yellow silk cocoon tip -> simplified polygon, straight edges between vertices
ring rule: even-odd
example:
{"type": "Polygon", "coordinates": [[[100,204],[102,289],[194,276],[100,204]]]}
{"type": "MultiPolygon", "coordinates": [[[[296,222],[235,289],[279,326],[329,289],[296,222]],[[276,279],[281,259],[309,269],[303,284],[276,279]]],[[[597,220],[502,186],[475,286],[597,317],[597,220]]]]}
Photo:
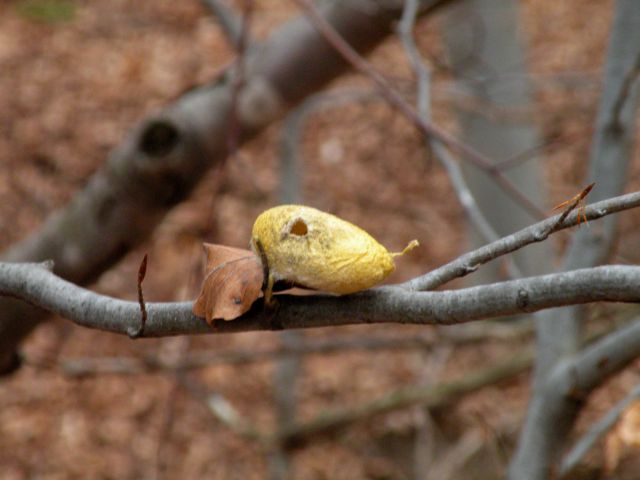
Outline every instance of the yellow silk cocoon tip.
{"type": "MultiPolygon", "coordinates": [[[[271,281],[285,280],[309,288],[339,294],[347,294],[367,289],[379,283],[396,269],[393,258],[396,254],[391,253],[364,230],[335,216],[310,207],[297,205],[284,205],[264,211],[256,220],[253,227],[251,245],[256,254],[263,256],[267,263],[271,281]]],[[[412,241],[403,253],[416,246],[418,242],[412,241]]]]}

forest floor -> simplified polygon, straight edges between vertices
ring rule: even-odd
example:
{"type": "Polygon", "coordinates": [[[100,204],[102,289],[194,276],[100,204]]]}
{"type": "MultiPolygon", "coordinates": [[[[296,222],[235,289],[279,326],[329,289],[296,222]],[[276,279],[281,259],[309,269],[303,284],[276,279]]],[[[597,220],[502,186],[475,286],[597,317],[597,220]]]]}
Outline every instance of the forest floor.
{"type": "MultiPolygon", "coordinates": [[[[25,237],[74,195],[136,123],[192,86],[210,82],[235,55],[212,16],[196,1],[169,2],[149,0],[81,1],[16,0],[0,3],[0,250],[25,237]]],[[[132,341],[128,338],[75,327],[61,318],[39,326],[24,345],[25,367],[0,382],[0,479],[267,479],[268,457],[260,443],[229,428],[212,414],[203,398],[170,371],[70,375],[68,363],[96,358],[173,359],[194,352],[253,352],[276,347],[283,341],[279,334],[255,333],[132,341]]],[[[311,115],[301,140],[304,203],[338,214],[364,228],[395,252],[417,237],[422,248],[401,259],[391,282],[408,279],[448,261],[468,248],[463,214],[444,172],[426,155],[419,137],[404,118],[380,101],[352,102],[311,115]]],[[[429,413],[415,406],[370,418],[333,435],[312,437],[290,451],[292,479],[411,479],[414,448],[429,448],[425,436],[433,440],[437,457],[476,438],[475,465],[492,478],[504,468],[526,405],[529,376],[522,375],[429,413]]],[[[535,87],[534,112],[544,141],[561,140],[534,161],[543,162],[548,187],[547,210],[582,189],[613,2],[596,0],[551,3],[544,0],[522,1],[522,33],[529,43],[527,60],[535,87]]],[[[227,165],[221,183],[205,172],[198,191],[168,215],[151,239],[99,278],[91,288],[121,298],[136,299],[136,270],[144,253],[150,257],[144,295],[150,301],[188,300],[196,297],[202,261],[202,241],[246,248],[253,220],[262,210],[278,203],[280,123],[237,152],[227,165]]],[[[457,379],[477,368],[499,363],[532,345],[532,336],[455,345],[437,329],[385,325],[322,329],[304,332],[305,339],[406,338],[423,334],[436,342],[431,347],[382,350],[353,350],[304,356],[297,389],[296,418],[304,421],[332,408],[354,407],[403,387],[457,379]]],[[[266,433],[276,428],[273,382],[276,361],[264,360],[245,363],[216,363],[186,373],[187,380],[229,401],[249,424],[266,433]]],[[[442,95],[450,81],[437,18],[419,24],[417,31],[422,52],[436,68],[434,75],[434,115],[449,130],[456,131],[450,96],[442,95]]],[[[390,39],[372,54],[372,62],[399,84],[413,86],[412,75],[397,38],[390,39]]],[[[298,12],[293,2],[261,0],[257,4],[251,31],[258,40],[298,12]]],[[[628,370],[591,399],[581,429],[640,380],[638,367],[628,370]]],[[[638,215],[624,214],[617,260],[637,262],[638,215]]],[[[607,322],[630,310],[600,305],[589,310],[589,317],[607,322]]],[[[367,80],[350,74],[331,87],[371,88],[367,80]]],[[[637,154],[629,177],[638,184],[637,154]]],[[[590,461],[597,466],[603,456],[599,449],[590,461]]],[[[560,248],[570,236],[564,234],[556,243],[560,248]]]]}

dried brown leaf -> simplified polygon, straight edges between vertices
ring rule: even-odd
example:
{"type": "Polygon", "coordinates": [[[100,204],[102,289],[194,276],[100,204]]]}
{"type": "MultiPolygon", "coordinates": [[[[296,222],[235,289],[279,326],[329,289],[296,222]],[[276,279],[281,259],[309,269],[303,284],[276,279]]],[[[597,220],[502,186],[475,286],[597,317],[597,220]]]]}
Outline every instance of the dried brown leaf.
{"type": "Polygon", "coordinates": [[[193,306],[194,315],[206,318],[208,323],[212,324],[215,319],[233,320],[249,310],[254,301],[261,296],[264,277],[262,264],[259,258],[251,251],[224,246],[205,243],[204,247],[207,258],[207,264],[205,276],[200,294],[193,306]]]}

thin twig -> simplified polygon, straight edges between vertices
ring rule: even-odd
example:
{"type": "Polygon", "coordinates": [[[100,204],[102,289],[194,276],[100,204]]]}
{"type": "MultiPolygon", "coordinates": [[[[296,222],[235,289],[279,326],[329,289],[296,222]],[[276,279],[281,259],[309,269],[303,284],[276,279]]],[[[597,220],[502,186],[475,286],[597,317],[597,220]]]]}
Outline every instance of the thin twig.
{"type": "Polygon", "coordinates": [[[505,171],[527,162],[536,157],[537,155],[552,149],[560,144],[568,144],[574,141],[577,137],[577,135],[571,136],[568,135],[555,138],[552,139],[533,146],[506,159],[497,161],[490,167],[490,171],[505,171]]]}
{"type": "MultiPolygon", "coordinates": [[[[368,419],[376,415],[382,414],[416,405],[421,405],[427,408],[432,409],[450,405],[457,400],[481,389],[510,379],[532,367],[534,358],[533,351],[529,350],[513,356],[503,362],[499,362],[485,368],[474,371],[457,380],[430,385],[400,389],[354,407],[347,407],[319,414],[313,419],[307,422],[298,424],[287,431],[279,432],[279,441],[299,441],[315,435],[327,434],[346,427],[356,422],[368,419]]],[[[585,339],[584,345],[595,345],[611,331],[608,327],[603,330],[597,331],[585,339]]]]}
{"type": "MultiPolygon", "coordinates": [[[[351,351],[378,351],[382,350],[397,351],[412,349],[429,350],[438,345],[460,346],[473,345],[488,341],[511,342],[530,335],[532,331],[530,326],[517,324],[509,325],[493,324],[489,323],[474,331],[464,332],[449,329],[441,331],[438,335],[416,334],[388,337],[347,336],[323,339],[305,338],[293,345],[283,344],[275,348],[257,349],[204,350],[188,352],[176,362],[167,360],[165,356],[133,357],[78,357],[58,360],[57,367],[63,374],[73,377],[81,377],[105,374],[115,374],[132,375],[175,370],[185,371],[223,364],[241,365],[250,363],[270,361],[283,356],[333,355],[351,351]]],[[[23,361],[34,367],[45,367],[28,357],[23,361]]],[[[52,367],[47,363],[46,368],[52,367]]]]}
{"type": "Polygon", "coordinates": [[[430,136],[453,151],[459,154],[466,160],[491,174],[498,185],[536,218],[543,218],[545,214],[539,207],[534,204],[506,177],[499,172],[489,172],[489,168],[493,162],[488,158],[462,142],[433,123],[426,122],[383,76],[344,40],[336,30],[323,18],[310,0],[295,0],[307,14],[309,19],[330,44],[358,71],[372,80],[384,98],[414,124],[417,129],[424,135],[430,136]]]}
{"type": "Polygon", "coordinates": [[[508,360],[468,374],[459,379],[428,386],[400,389],[358,406],[330,411],[322,413],[309,421],[295,424],[272,434],[266,434],[244,420],[231,404],[221,395],[207,392],[203,386],[191,380],[183,378],[180,383],[195,397],[204,402],[215,417],[237,434],[248,439],[254,440],[264,447],[271,448],[275,445],[294,445],[314,436],[331,433],[357,422],[385,413],[417,405],[421,405],[427,408],[438,408],[447,405],[468,394],[509,379],[525,371],[531,366],[533,358],[531,352],[525,352],[510,358],[508,360]]]}
{"type": "Polygon", "coordinates": [[[505,361],[471,373],[457,380],[429,386],[409,388],[398,390],[361,405],[351,408],[345,408],[323,413],[308,422],[298,424],[279,434],[280,441],[297,442],[316,435],[330,433],[354,423],[373,416],[419,404],[429,408],[436,408],[450,404],[462,396],[513,377],[529,368],[533,359],[531,352],[526,352],[515,356],[505,361]]]}
{"type": "Polygon", "coordinates": [[[640,192],[635,192],[589,205],[579,212],[570,212],[561,223],[557,222],[563,215],[556,215],[475,250],[467,253],[448,263],[422,276],[400,285],[411,290],[429,290],[434,289],[456,278],[462,277],[477,270],[481,265],[501,256],[520,249],[532,243],[543,241],[550,235],[562,229],[568,228],[578,224],[584,219],[593,220],[615,212],[640,206],[640,192]]]}
{"type": "MultiPolygon", "coordinates": [[[[485,241],[490,242],[500,238],[497,233],[479,207],[466,181],[459,165],[444,146],[439,142],[434,140],[433,136],[427,136],[426,141],[427,145],[435,152],[436,156],[446,170],[452,185],[467,216],[470,221],[485,241]]],[[[429,94],[430,74],[420,55],[419,51],[413,37],[413,26],[417,17],[418,7],[418,0],[407,0],[400,25],[400,32],[404,49],[410,61],[418,83],[418,116],[425,122],[429,122],[430,113],[429,94]]],[[[507,261],[507,266],[512,278],[523,277],[522,273],[513,261],[507,261]]]]}

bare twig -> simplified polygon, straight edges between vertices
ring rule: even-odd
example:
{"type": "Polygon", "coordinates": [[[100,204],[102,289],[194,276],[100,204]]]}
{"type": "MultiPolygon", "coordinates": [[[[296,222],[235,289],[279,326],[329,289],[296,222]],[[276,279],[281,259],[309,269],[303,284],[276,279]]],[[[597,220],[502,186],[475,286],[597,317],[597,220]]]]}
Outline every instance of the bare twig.
{"type": "Polygon", "coordinates": [[[428,408],[436,408],[450,404],[462,396],[513,377],[529,368],[532,362],[531,352],[517,355],[504,362],[471,373],[457,380],[428,386],[403,389],[394,392],[353,408],[346,408],[323,413],[308,422],[297,424],[288,430],[279,433],[280,441],[297,442],[316,435],[330,433],[354,423],[373,416],[414,405],[423,405],[428,408]]]}
{"type": "MultiPolygon", "coordinates": [[[[426,140],[428,146],[435,152],[437,157],[448,173],[451,183],[468,218],[486,242],[496,241],[499,237],[479,207],[466,181],[459,165],[446,148],[432,137],[428,136],[426,140]]],[[[407,0],[400,25],[400,34],[405,51],[410,61],[418,83],[418,90],[417,113],[424,122],[429,122],[430,114],[429,95],[430,73],[421,58],[413,37],[413,27],[417,18],[418,6],[417,0],[407,0]]],[[[518,278],[523,275],[513,261],[508,261],[508,266],[513,278],[518,278]]]]}
{"type": "MultiPolygon", "coordinates": [[[[491,160],[454,137],[436,125],[425,121],[385,78],[360,55],[351,46],[321,15],[310,0],[295,0],[306,12],[311,21],[330,44],[357,70],[372,80],[382,95],[390,104],[401,112],[422,134],[432,137],[453,151],[459,154],[466,160],[488,172],[492,164],[491,160]]],[[[499,172],[490,172],[498,185],[536,218],[544,218],[544,212],[535,205],[514,186],[510,180],[499,172]]]]}
{"type": "MultiPolygon", "coordinates": [[[[299,356],[339,354],[350,351],[366,351],[422,349],[429,350],[438,345],[462,346],[473,345],[487,341],[510,342],[530,335],[532,331],[531,326],[516,324],[496,324],[486,323],[480,329],[464,332],[449,329],[441,331],[438,335],[426,334],[412,334],[407,336],[377,337],[357,336],[333,337],[325,339],[303,338],[294,345],[284,344],[274,348],[260,349],[205,350],[188,352],[176,362],[167,360],[165,356],[131,357],[78,357],[59,360],[57,366],[63,374],[74,377],[107,374],[137,375],[159,371],[188,370],[197,369],[219,364],[243,364],[270,361],[285,355],[295,355],[299,356]]],[[[26,356],[25,363],[35,367],[42,367],[42,365],[26,356]]],[[[47,363],[46,368],[52,367],[47,363]]]]}
{"type": "MultiPolygon", "coordinates": [[[[637,301],[640,293],[635,284],[640,276],[638,267],[609,266],[574,271],[451,291],[418,293],[412,290],[431,288],[475,269],[478,265],[535,241],[540,241],[550,235],[559,215],[466,255],[426,276],[416,278],[401,288],[385,287],[343,297],[312,296],[308,297],[279,296],[280,308],[275,316],[254,309],[241,319],[216,324],[213,330],[203,320],[191,315],[191,303],[147,304],[148,317],[145,336],[161,336],[191,333],[203,333],[314,327],[331,325],[374,322],[392,322],[426,324],[455,324],[488,317],[535,311],[556,306],[597,301],[637,301]]],[[[81,325],[126,334],[139,312],[139,303],[121,301],[93,293],[63,280],[37,265],[0,263],[0,292],[5,295],[12,295],[64,316],[81,325]]],[[[584,215],[590,220],[639,205],[640,193],[632,193],[594,204],[585,208],[584,215]]],[[[578,224],[579,216],[573,211],[558,229],[578,224]]]]}
{"type": "MultiPolygon", "coordinates": [[[[308,296],[280,295],[277,313],[265,312],[256,307],[235,321],[216,323],[212,329],[205,321],[191,314],[192,303],[147,303],[148,316],[145,336],[160,336],[201,333],[215,333],[314,327],[360,323],[384,323],[388,322],[449,325],[485,318],[534,311],[559,306],[600,301],[636,302],[640,300],[640,267],[612,265],[540,276],[457,290],[416,292],[417,287],[440,285],[439,281],[469,272],[474,266],[548,236],[557,222],[558,215],[466,255],[438,270],[435,276],[427,275],[399,287],[383,287],[341,297],[320,295],[308,296]]],[[[106,297],[81,288],[58,277],[36,264],[0,263],[0,294],[14,296],[66,317],[83,326],[126,334],[139,312],[139,304],[106,297]]],[[[593,219],[640,204],[640,191],[594,204],[584,209],[586,219],[593,219]]],[[[574,210],[557,229],[575,225],[581,217],[574,210]]]]}
{"type": "Polygon", "coordinates": [[[409,59],[417,81],[417,112],[425,122],[429,122],[430,112],[430,73],[421,57],[420,53],[413,36],[413,31],[418,15],[419,5],[417,0],[406,0],[403,12],[399,26],[400,37],[406,54],[409,59]]]}
{"type": "Polygon", "coordinates": [[[468,374],[459,379],[428,386],[400,389],[358,406],[321,413],[310,421],[292,424],[285,428],[270,434],[264,433],[246,421],[225,398],[216,393],[211,394],[201,385],[184,377],[181,378],[181,385],[195,397],[204,402],[215,417],[239,435],[258,442],[261,446],[270,451],[274,445],[295,445],[313,436],[331,433],[363,420],[382,414],[416,405],[421,405],[427,408],[436,408],[450,405],[461,397],[512,378],[529,368],[532,362],[531,352],[516,355],[503,362],[468,374]]]}
{"type": "MultiPolygon", "coordinates": [[[[297,441],[304,440],[311,436],[330,433],[371,417],[419,404],[428,408],[436,408],[450,405],[457,400],[483,388],[510,379],[532,367],[534,357],[532,351],[525,351],[488,367],[474,371],[457,380],[429,385],[400,389],[357,406],[344,408],[322,413],[310,421],[293,426],[290,430],[278,433],[280,441],[297,441]]],[[[589,336],[585,343],[588,349],[594,348],[599,349],[610,329],[606,329],[589,336]]],[[[635,327],[631,324],[624,327],[639,330],[640,325],[636,323],[635,327]]],[[[640,337],[636,336],[636,343],[640,342],[640,337]]]]}
{"type": "MultiPolygon", "coordinates": [[[[217,323],[210,328],[204,319],[192,315],[192,302],[147,303],[148,317],[145,332],[146,337],[157,337],[186,334],[223,333],[321,327],[340,325],[386,323],[452,325],[487,318],[532,312],[555,307],[596,302],[640,302],[640,267],[609,265],[604,266],[508,281],[458,290],[415,292],[395,287],[383,287],[340,297],[324,295],[299,296],[291,295],[278,295],[278,312],[263,311],[260,301],[246,314],[232,321],[217,323]]],[[[65,281],[35,265],[0,263],[0,294],[16,296],[65,317],[84,327],[126,334],[138,317],[139,303],[119,300],[94,293],[65,281]]]]}
{"type": "Polygon", "coordinates": [[[584,219],[593,220],[609,214],[629,208],[628,203],[634,208],[640,205],[640,192],[636,192],[586,206],[583,211],[569,213],[561,225],[558,221],[562,215],[554,216],[523,229],[511,235],[502,238],[485,246],[463,255],[455,260],[436,269],[401,285],[403,287],[412,290],[428,290],[436,288],[452,280],[466,275],[475,271],[482,265],[498,257],[512,252],[532,243],[543,241],[550,235],[562,229],[579,224],[584,219]]]}
{"type": "Polygon", "coordinates": [[[505,171],[520,165],[534,158],[540,154],[557,146],[563,144],[569,144],[574,140],[574,136],[563,136],[561,137],[553,138],[537,145],[535,145],[509,158],[502,160],[496,161],[490,168],[491,171],[505,171]]]}

